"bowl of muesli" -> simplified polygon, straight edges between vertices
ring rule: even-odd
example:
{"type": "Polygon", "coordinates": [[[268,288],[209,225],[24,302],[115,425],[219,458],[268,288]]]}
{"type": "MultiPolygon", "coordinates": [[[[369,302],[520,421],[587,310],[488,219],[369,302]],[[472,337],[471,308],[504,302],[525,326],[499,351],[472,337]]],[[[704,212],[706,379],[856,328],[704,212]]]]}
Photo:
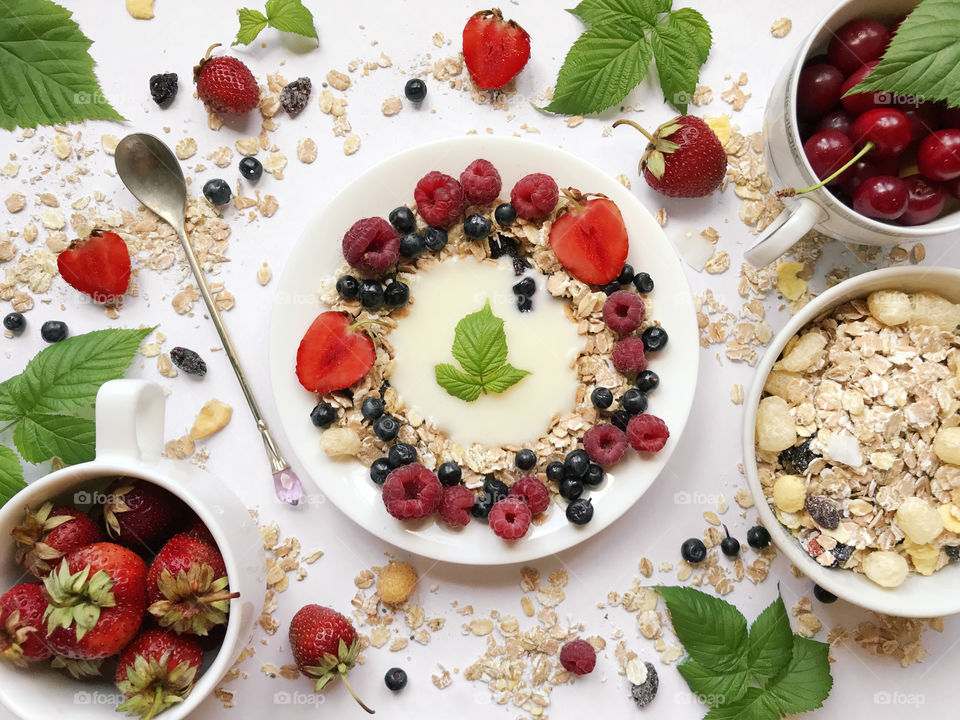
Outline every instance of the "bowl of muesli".
{"type": "Polygon", "coordinates": [[[747,479],[761,520],[780,549],[812,580],[839,597],[875,611],[904,617],[932,617],[960,612],[960,276],[958,269],[916,267],[879,270],[854,277],[823,293],[798,312],[774,340],[759,367],[745,407],[743,446],[747,479]]]}
{"type": "Polygon", "coordinates": [[[511,138],[467,137],[425,144],[386,160],[351,183],[318,214],[293,252],[280,282],[271,331],[271,373],[282,424],[300,462],[319,489],[306,502],[327,500],[373,534],[412,552],[447,561],[486,565],[525,561],[565,549],[598,533],[632,506],[660,473],[679,439],[693,401],[698,363],[698,338],[692,298],[674,249],[653,217],[620,182],[581,159],[543,144],[511,138]]]}

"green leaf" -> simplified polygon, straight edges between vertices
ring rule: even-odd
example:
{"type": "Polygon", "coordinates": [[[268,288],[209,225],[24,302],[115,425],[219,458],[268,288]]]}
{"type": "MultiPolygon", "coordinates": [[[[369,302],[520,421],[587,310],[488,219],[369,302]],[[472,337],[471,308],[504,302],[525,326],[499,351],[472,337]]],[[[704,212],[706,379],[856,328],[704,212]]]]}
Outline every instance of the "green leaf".
{"type": "Polygon", "coordinates": [[[913,96],[922,101],[945,101],[950,107],[960,107],[960,4],[954,0],[922,0],[902,23],[879,63],[867,77],[848,91],[847,95],[864,92],[877,92],[913,96]]]}
{"type": "Polygon", "coordinates": [[[656,23],[659,14],[670,10],[672,0],[602,0],[582,0],[576,7],[567,11],[579,17],[586,24],[595,26],[607,23],[627,23],[640,21],[652,26],[656,23]]]}
{"type": "Polygon", "coordinates": [[[22,466],[19,458],[14,451],[0,444],[0,507],[5,504],[18,492],[27,486],[23,478],[22,466]]]}
{"type": "Polygon", "coordinates": [[[318,37],[314,24],[312,13],[302,4],[301,0],[267,0],[266,7],[266,15],[271,26],[281,31],[294,33],[304,36],[314,38],[318,37]]]}
{"type": "Polygon", "coordinates": [[[468,402],[474,402],[484,390],[483,384],[472,376],[461,371],[449,364],[444,363],[435,365],[435,377],[438,384],[451,395],[468,402]]]}
{"type": "Polygon", "coordinates": [[[737,670],[745,668],[748,640],[746,620],[736,607],[725,601],[690,587],[659,586],[655,588],[665,600],[675,632],[689,656],[705,667],[718,672],[737,670]]]}
{"type": "Polygon", "coordinates": [[[518,369],[509,364],[506,364],[484,379],[483,384],[483,388],[490,392],[497,393],[501,393],[517,383],[530,373],[527,371],[518,369]]]}
{"type": "Polygon", "coordinates": [[[781,714],[790,714],[810,711],[820,708],[832,689],[833,683],[828,656],[830,648],[827,644],[795,635],[793,639],[792,658],[781,676],[769,684],[764,691],[765,695],[771,699],[781,714]]]}
{"type": "Polygon", "coordinates": [[[18,380],[18,376],[14,376],[0,384],[0,422],[13,421],[17,420],[22,417],[23,413],[20,407],[13,398],[12,391],[13,384],[18,380]]]}
{"type": "Polygon", "coordinates": [[[666,102],[684,114],[693,95],[699,75],[699,68],[702,63],[698,55],[699,50],[690,39],[686,31],[675,25],[657,26],[651,36],[651,42],[661,88],[666,102]]]}
{"type": "Polygon", "coordinates": [[[26,461],[33,463],[43,462],[55,456],[59,457],[67,464],[74,464],[92,460],[95,455],[95,425],[93,420],[67,415],[58,415],[31,413],[22,419],[14,430],[14,442],[18,450],[26,461]]]}
{"type": "Polygon", "coordinates": [[[248,45],[253,42],[262,30],[268,25],[268,18],[259,11],[244,8],[239,10],[238,14],[240,26],[235,41],[230,45],[234,46],[239,44],[248,45]]]}
{"type": "Polygon", "coordinates": [[[749,670],[737,670],[721,672],[710,670],[691,658],[689,658],[677,666],[677,669],[684,678],[691,690],[701,702],[710,707],[732,703],[742,698],[746,693],[750,685],[751,676],[749,670]]]}
{"type": "Polygon", "coordinates": [[[755,620],[749,630],[747,662],[751,671],[756,677],[766,679],[776,677],[790,663],[793,651],[794,642],[788,614],[782,599],[779,595],[755,620]]]}
{"type": "Polygon", "coordinates": [[[10,389],[13,401],[20,407],[21,415],[69,412],[92,404],[102,383],[124,376],[142,341],[154,328],[137,329],[112,329],[95,331],[72,337],[49,346],[35,356],[10,389]]]}
{"type": "Polygon", "coordinates": [[[3,80],[0,84],[0,127],[9,130],[17,126],[26,128],[92,119],[125,120],[106,100],[93,70],[94,62],[88,52],[91,42],[72,19],[72,13],[49,0],[18,0],[14,2],[0,2],[0,62],[3,68],[3,80]]]}
{"type": "Polygon", "coordinates": [[[506,336],[503,327],[504,321],[493,314],[488,300],[480,311],[466,315],[456,325],[452,354],[466,372],[476,377],[483,383],[484,378],[499,368],[506,362],[507,356],[506,336]]]}
{"type": "Polygon", "coordinates": [[[759,688],[750,688],[743,697],[734,703],[721,705],[712,709],[704,716],[703,720],[779,720],[781,715],[774,701],[759,688]]]}
{"type": "Polygon", "coordinates": [[[712,44],[712,33],[708,23],[699,11],[691,8],[681,8],[669,14],[668,19],[668,26],[675,27],[681,30],[688,38],[695,48],[700,65],[707,61],[712,44]]]}

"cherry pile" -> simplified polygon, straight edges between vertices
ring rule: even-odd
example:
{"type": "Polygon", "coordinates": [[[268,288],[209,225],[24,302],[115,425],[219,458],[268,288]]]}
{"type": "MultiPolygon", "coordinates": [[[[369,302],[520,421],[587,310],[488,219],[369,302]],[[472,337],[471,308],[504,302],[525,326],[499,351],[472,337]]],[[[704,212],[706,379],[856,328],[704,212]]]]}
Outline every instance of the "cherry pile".
{"type": "Polygon", "coordinates": [[[943,211],[949,197],[960,198],[960,109],[926,101],[918,97],[869,92],[843,96],[874,70],[901,21],[888,28],[873,19],[859,18],[842,25],[830,42],[826,53],[809,58],[799,76],[797,94],[797,113],[806,157],[815,173],[838,198],[866,217],[908,225],[921,225],[938,217],[943,211]]]}

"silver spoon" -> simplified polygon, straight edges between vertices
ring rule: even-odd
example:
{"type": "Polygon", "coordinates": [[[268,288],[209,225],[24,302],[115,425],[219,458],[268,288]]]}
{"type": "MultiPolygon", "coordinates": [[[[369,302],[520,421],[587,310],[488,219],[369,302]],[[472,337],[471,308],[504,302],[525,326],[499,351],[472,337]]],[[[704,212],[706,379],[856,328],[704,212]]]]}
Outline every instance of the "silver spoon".
{"type": "Polygon", "coordinates": [[[302,499],[303,493],[301,482],[281,453],[272,437],[244,373],[218,308],[215,304],[184,228],[184,217],[187,193],[186,185],[181,168],[175,156],[168,146],[155,136],[139,133],[125,136],[116,147],[115,163],[120,178],[129,191],[144,205],[172,226],[180,240],[201,294],[261,435],[273,475],[277,497],[281,500],[295,505],[302,499]]]}

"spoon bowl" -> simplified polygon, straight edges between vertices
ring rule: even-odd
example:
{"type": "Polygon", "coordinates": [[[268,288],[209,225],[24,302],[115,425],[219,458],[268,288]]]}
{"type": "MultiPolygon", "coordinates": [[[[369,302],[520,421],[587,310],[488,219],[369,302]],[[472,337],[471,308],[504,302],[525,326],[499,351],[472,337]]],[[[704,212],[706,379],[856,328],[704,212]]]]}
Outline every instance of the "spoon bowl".
{"type": "Polygon", "coordinates": [[[182,229],[187,195],[185,179],[178,161],[167,145],[153,135],[139,133],[125,136],[116,147],[115,162],[118,173],[123,183],[140,202],[176,229],[182,229]]]}

